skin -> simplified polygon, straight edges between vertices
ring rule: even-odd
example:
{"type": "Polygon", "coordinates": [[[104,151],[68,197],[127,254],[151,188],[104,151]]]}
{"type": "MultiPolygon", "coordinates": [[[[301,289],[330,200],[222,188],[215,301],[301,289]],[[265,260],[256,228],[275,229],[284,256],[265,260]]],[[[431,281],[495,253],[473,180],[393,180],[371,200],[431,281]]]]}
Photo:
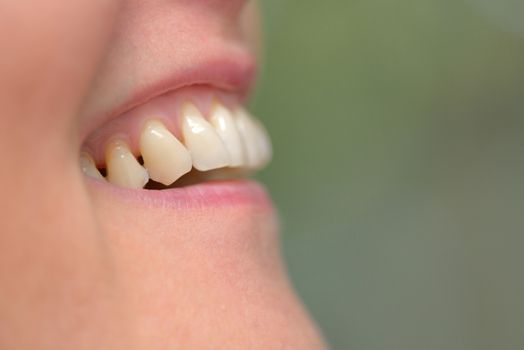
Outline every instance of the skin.
{"type": "Polygon", "coordinates": [[[105,1],[26,0],[3,3],[0,8],[2,54],[0,58],[0,145],[3,150],[0,178],[0,349],[325,349],[319,334],[290,287],[279,255],[277,225],[273,208],[263,201],[211,206],[153,206],[138,200],[128,201],[98,187],[83,176],[77,163],[84,131],[97,113],[121,102],[137,84],[159,74],[158,69],[166,64],[176,70],[199,56],[190,43],[208,37],[255,50],[257,33],[254,5],[232,0],[105,1]],[[199,28],[188,31],[188,24],[199,22],[199,28]]]}

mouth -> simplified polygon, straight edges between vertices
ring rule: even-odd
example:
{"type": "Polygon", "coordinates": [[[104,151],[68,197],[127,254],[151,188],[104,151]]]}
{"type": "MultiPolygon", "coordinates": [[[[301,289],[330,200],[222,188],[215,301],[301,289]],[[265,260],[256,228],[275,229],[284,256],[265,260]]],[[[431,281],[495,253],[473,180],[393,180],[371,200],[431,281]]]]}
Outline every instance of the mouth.
{"type": "Polygon", "coordinates": [[[261,122],[249,113],[243,105],[245,90],[235,90],[220,88],[221,84],[193,83],[155,96],[143,103],[108,119],[87,135],[82,145],[79,160],[81,171],[99,187],[140,197],[159,197],[181,198],[189,194],[214,197],[219,193],[237,198],[245,198],[249,192],[251,198],[260,198],[261,189],[252,181],[246,181],[246,177],[268,165],[272,155],[271,143],[267,132],[261,122]]]}

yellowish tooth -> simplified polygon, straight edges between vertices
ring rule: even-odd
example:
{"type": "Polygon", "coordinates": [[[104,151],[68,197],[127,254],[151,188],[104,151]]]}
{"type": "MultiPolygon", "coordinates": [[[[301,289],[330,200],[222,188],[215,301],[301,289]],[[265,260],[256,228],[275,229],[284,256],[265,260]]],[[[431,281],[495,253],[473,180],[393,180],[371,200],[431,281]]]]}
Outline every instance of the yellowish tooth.
{"type": "Polygon", "coordinates": [[[193,166],[200,171],[205,171],[229,166],[230,162],[229,155],[225,146],[221,139],[211,124],[205,120],[199,110],[193,104],[187,103],[182,107],[182,131],[184,138],[184,142],[190,153],[192,160],[193,166]]]}
{"type": "Polygon", "coordinates": [[[228,151],[230,158],[230,167],[236,167],[243,166],[245,162],[244,149],[241,137],[236,125],[231,111],[221,104],[215,103],[211,111],[210,120],[225,146],[228,151]]]}
{"type": "Polygon", "coordinates": [[[146,124],[140,137],[140,151],[144,162],[144,166],[148,171],[150,178],[165,185],[170,185],[183,175],[187,173],[191,170],[192,166],[191,156],[184,146],[165,126],[162,122],[155,120],[149,120],[146,124]]]}
{"type": "Polygon", "coordinates": [[[96,167],[95,163],[93,159],[88,153],[84,152],[82,152],[80,156],[80,165],[83,172],[85,174],[90,177],[101,180],[105,179],[104,178],[96,167]]]}
{"type": "Polygon", "coordinates": [[[238,108],[235,113],[236,123],[244,144],[247,158],[247,167],[257,169],[266,165],[271,158],[271,144],[267,133],[261,123],[256,120],[243,108],[238,108]]]}
{"type": "Polygon", "coordinates": [[[139,189],[143,187],[148,182],[149,178],[147,171],[136,159],[125,142],[120,140],[115,140],[108,144],[106,151],[107,178],[110,183],[124,187],[139,189]]]}

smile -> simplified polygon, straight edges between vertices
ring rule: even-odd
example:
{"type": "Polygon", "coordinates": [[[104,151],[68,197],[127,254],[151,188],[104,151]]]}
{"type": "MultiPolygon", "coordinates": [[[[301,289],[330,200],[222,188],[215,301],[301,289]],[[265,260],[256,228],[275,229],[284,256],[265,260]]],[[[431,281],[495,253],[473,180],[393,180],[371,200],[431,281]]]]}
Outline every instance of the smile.
{"type": "Polygon", "coordinates": [[[173,91],[155,98],[143,105],[137,107],[110,121],[90,135],[84,144],[80,158],[81,170],[88,176],[117,186],[135,189],[163,189],[198,183],[211,179],[221,179],[240,175],[263,168],[270,160],[272,151],[268,135],[261,123],[242,107],[237,98],[233,94],[204,86],[194,86],[173,91]]]}

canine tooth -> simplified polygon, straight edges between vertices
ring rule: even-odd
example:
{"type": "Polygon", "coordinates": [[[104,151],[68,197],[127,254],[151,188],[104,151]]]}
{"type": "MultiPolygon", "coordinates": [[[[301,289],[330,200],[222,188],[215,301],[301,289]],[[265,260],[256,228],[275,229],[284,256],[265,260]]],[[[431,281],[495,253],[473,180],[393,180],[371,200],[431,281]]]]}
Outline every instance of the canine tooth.
{"type": "Polygon", "coordinates": [[[101,180],[104,179],[104,178],[96,167],[95,163],[92,157],[87,153],[83,152],[80,156],[80,163],[83,173],[90,177],[101,180]]]}
{"type": "Polygon", "coordinates": [[[170,185],[183,175],[191,170],[192,164],[190,154],[180,141],[159,121],[155,120],[147,121],[140,137],[140,149],[144,162],[144,166],[148,171],[150,178],[165,185],[170,185]]]}
{"type": "Polygon", "coordinates": [[[193,105],[188,103],[183,106],[182,112],[183,120],[182,131],[184,138],[184,142],[190,153],[194,167],[201,171],[205,171],[228,166],[230,163],[229,155],[224,144],[212,125],[205,120],[198,109],[193,105]]]}
{"type": "Polygon", "coordinates": [[[141,188],[148,182],[149,178],[147,171],[143,166],[141,166],[129,149],[125,142],[119,140],[115,140],[108,145],[106,151],[107,177],[109,182],[123,187],[134,188],[141,188]]]}
{"type": "Polygon", "coordinates": [[[244,151],[241,137],[231,112],[221,104],[216,103],[213,107],[210,116],[210,120],[224,144],[230,155],[230,166],[235,167],[244,165],[244,151]]]}
{"type": "Polygon", "coordinates": [[[271,145],[267,133],[261,124],[257,121],[243,108],[239,108],[236,112],[236,123],[245,147],[247,159],[247,167],[252,168],[260,168],[267,164],[271,157],[271,145]]]}

